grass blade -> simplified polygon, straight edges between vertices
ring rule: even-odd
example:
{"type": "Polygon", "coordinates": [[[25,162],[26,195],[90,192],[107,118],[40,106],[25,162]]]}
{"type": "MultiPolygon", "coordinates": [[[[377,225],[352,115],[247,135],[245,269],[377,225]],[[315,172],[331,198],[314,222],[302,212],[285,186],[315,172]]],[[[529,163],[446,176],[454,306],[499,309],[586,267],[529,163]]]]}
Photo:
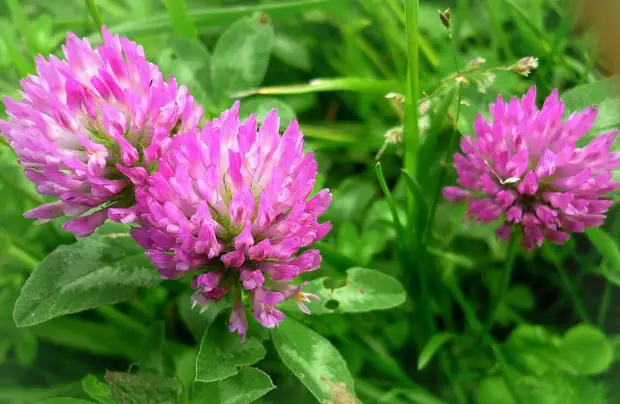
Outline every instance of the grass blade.
{"type": "Polygon", "coordinates": [[[450,333],[437,333],[427,342],[419,356],[417,366],[418,370],[424,369],[430,362],[434,355],[438,352],[441,347],[451,340],[457,337],[457,335],[450,333]]]}
{"type": "MultiPolygon", "coordinates": [[[[188,13],[189,19],[199,31],[204,28],[229,24],[242,17],[251,16],[256,13],[267,13],[271,19],[286,18],[316,8],[332,10],[342,6],[347,0],[298,0],[296,1],[281,1],[283,2],[221,8],[214,8],[192,11],[188,13]]],[[[111,31],[121,35],[131,36],[142,35],[156,35],[172,28],[172,23],[168,15],[160,14],[146,19],[124,23],[111,27],[111,31]]]]}
{"type": "Polygon", "coordinates": [[[95,2],[95,0],[85,0],[86,5],[91,15],[96,27],[98,31],[100,31],[104,24],[104,22],[99,10],[95,2]]]}
{"type": "Polygon", "coordinates": [[[32,25],[24,9],[18,0],[6,0],[6,3],[10,11],[14,27],[18,30],[20,34],[27,46],[29,54],[33,56],[39,53],[38,44],[36,37],[36,30],[32,25]]]}
{"type": "Polygon", "coordinates": [[[33,65],[20,51],[17,46],[17,39],[11,25],[7,23],[2,25],[4,28],[0,34],[0,39],[2,39],[6,45],[8,55],[15,66],[16,69],[21,76],[26,76],[34,71],[33,65]]]}
{"type": "Polygon", "coordinates": [[[345,77],[341,78],[335,78],[315,79],[306,84],[301,84],[284,86],[264,87],[244,92],[233,94],[234,97],[243,97],[256,94],[268,95],[274,95],[301,94],[319,92],[342,91],[351,91],[356,92],[385,94],[397,91],[402,88],[401,84],[395,81],[379,80],[368,78],[345,77]]]}

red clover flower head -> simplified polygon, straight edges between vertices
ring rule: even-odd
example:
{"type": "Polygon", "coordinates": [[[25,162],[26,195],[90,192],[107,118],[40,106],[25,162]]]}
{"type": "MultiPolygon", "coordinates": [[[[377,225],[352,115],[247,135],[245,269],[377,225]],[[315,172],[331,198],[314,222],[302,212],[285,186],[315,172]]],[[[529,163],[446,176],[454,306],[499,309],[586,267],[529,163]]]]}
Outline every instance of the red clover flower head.
{"type": "Polygon", "coordinates": [[[501,218],[503,225],[496,231],[499,237],[509,239],[512,226],[518,226],[522,233],[522,245],[528,249],[540,247],[545,239],[561,245],[567,241],[571,232],[582,232],[584,228],[601,226],[613,201],[602,197],[619,187],[619,183],[612,181],[612,171],[620,165],[620,154],[609,151],[618,132],[614,131],[596,137],[583,147],[578,147],[577,142],[589,133],[597,117],[597,108],[591,108],[573,113],[564,121],[564,103],[559,99],[557,90],[553,91],[539,111],[536,106],[536,89],[532,87],[521,100],[515,97],[506,103],[501,96],[490,107],[491,121],[485,121],[480,114],[473,125],[477,137],[463,136],[461,140],[461,153],[454,153],[454,163],[458,176],[457,186],[445,187],[442,194],[451,202],[468,202],[467,217],[484,224],[501,218]]]}
{"type": "Polygon", "coordinates": [[[281,136],[279,132],[279,120],[276,109],[269,112],[257,130],[257,115],[251,115],[244,123],[239,120],[239,102],[216,119],[206,123],[201,131],[192,131],[174,137],[168,149],[157,162],[158,170],[150,175],[145,186],[136,190],[139,227],[132,228],[131,234],[147,251],[147,255],[164,277],[174,279],[193,273],[194,301],[202,305],[219,300],[230,293],[235,299],[229,330],[236,331],[244,338],[248,326],[242,299],[244,293],[250,298],[253,316],[264,326],[270,328],[277,326],[286,316],[275,306],[286,299],[294,299],[303,311],[308,312],[304,302],[317,296],[301,293],[301,285],[288,284],[301,274],[319,268],[321,260],[318,250],[299,251],[325,236],[331,228],[331,223],[319,224],[318,218],[331,203],[331,195],[326,188],[310,198],[317,172],[317,163],[312,153],[303,152],[303,135],[300,131],[297,122],[293,120],[281,136]]]}
{"type": "Polygon", "coordinates": [[[37,73],[22,80],[21,99],[17,101],[5,96],[4,101],[9,117],[8,121],[0,121],[0,129],[18,156],[28,178],[35,183],[39,194],[58,196],[57,201],[42,205],[26,213],[26,217],[38,219],[39,223],[61,216],[82,217],[66,222],[63,227],[79,236],[88,236],[107,219],[128,223],[136,219],[132,207],[134,198],[133,187],[144,183],[154,162],[166,148],[173,133],[195,129],[202,115],[202,108],[196,105],[184,86],[178,86],[174,78],[165,81],[157,66],[146,61],[142,47],[124,37],[113,36],[107,29],[102,28],[103,43],[93,48],[88,41],[69,33],[63,48],[65,59],[39,56],[36,60],[37,73]]]}

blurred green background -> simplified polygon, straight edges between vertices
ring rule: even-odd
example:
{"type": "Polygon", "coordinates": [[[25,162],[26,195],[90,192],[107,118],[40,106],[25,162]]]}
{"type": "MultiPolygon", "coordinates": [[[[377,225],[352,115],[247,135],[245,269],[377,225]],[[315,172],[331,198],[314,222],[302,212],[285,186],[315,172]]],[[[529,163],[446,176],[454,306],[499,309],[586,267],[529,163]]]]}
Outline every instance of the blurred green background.
{"type": "MultiPolygon", "coordinates": [[[[494,226],[474,226],[463,222],[464,207],[439,203],[435,223],[429,307],[443,337],[434,340],[435,348],[427,348],[432,332],[425,327],[411,270],[399,262],[393,217],[375,174],[377,153],[400,213],[405,216],[405,185],[400,173],[403,106],[397,94],[406,94],[408,41],[403,0],[284,0],[280,1],[194,0],[97,0],[102,19],[112,32],[127,36],[144,47],[148,59],[189,87],[211,118],[241,97],[244,114],[278,108],[284,121],[297,116],[306,137],[306,149],[315,151],[319,162],[319,185],[332,189],[334,200],[326,215],[335,228],[319,245],[325,261],[320,275],[344,279],[345,269],[356,266],[377,269],[412,284],[408,301],[397,309],[382,312],[304,317],[302,321],[326,337],[339,349],[355,379],[358,398],[366,403],[409,403],[434,404],[458,402],[450,385],[456,383],[470,402],[482,404],[512,404],[505,378],[515,381],[521,403],[620,403],[618,357],[620,328],[617,287],[620,283],[619,221],[616,206],[609,215],[604,231],[593,236],[577,235],[564,247],[547,245],[532,253],[520,252],[512,283],[501,304],[492,346],[504,353],[498,357],[477,338],[464,306],[484,318],[498,285],[506,247],[494,239],[494,226]],[[273,28],[273,37],[236,54],[240,65],[269,59],[264,77],[259,71],[253,81],[232,84],[233,94],[215,94],[205,72],[220,35],[235,22],[264,12],[273,28]],[[457,285],[468,305],[460,305],[451,285],[457,285]],[[420,355],[426,345],[427,361],[420,366],[420,355]]],[[[506,97],[522,94],[536,84],[541,99],[554,88],[573,91],[564,97],[570,108],[581,108],[593,102],[600,105],[604,121],[597,129],[619,127],[618,100],[611,90],[605,58],[594,51],[594,34],[574,22],[580,13],[575,3],[557,0],[421,0],[419,6],[419,72],[421,91],[432,98],[421,110],[421,134],[427,154],[420,156],[420,187],[431,196],[438,186],[438,178],[451,153],[448,140],[454,126],[463,134],[470,134],[474,117],[501,93],[506,97]],[[509,69],[518,59],[530,56],[539,58],[539,66],[526,78],[509,69]],[[452,44],[436,11],[452,7],[452,44]],[[465,79],[456,81],[457,67],[465,79]]],[[[15,328],[12,316],[13,305],[31,271],[56,247],[76,241],[57,221],[37,226],[21,215],[43,201],[23,175],[10,148],[2,146],[0,162],[0,403],[35,403],[59,396],[87,399],[98,387],[106,370],[127,371],[148,356],[147,348],[161,353],[164,373],[178,376],[188,392],[183,397],[189,401],[196,348],[201,336],[200,319],[190,310],[186,285],[169,281],[144,291],[128,302],[55,319],[29,328],[15,328]],[[154,325],[165,330],[165,343],[148,344],[154,325]]],[[[100,38],[84,1],[78,0],[0,0],[0,94],[17,98],[20,78],[34,72],[33,57],[59,53],[67,31],[98,42],[100,38]]],[[[317,402],[277,359],[268,342],[268,355],[257,366],[270,374],[278,387],[259,400],[263,403],[317,402]]],[[[192,395],[192,403],[211,403],[209,397],[192,395]]],[[[455,183],[450,169],[444,183],[455,183]]],[[[336,404],[350,404],[346,396],[336,404]]]]}

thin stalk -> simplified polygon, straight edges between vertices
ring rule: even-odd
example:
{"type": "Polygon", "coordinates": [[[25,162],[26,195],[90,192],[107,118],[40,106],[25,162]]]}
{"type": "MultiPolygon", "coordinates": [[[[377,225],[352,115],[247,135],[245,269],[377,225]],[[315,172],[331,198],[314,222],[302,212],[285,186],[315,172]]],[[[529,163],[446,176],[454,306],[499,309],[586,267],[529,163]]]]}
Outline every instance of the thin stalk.
{"type": "Polygon", "coordinates": [[[512,271],[513,269],[520,243],[520,229],[515,229],[511,235],[508,247],[506,259],[500,281],[499,289],[496,294],[493,301],[489,317],[482,330],[481,335],[489,334],[493,327],[498,310],[506,293],[510,283],[512,271]]]}
{"type": "Polygon", "coordinates": [[[25,251],[18,247],[13,244],[9,248],[7,252],[7,257],[15,261],[19,262],[25,267],[29,270],[32,271],[39,265],[39,261],[35,258],[25,251]]]}
{"type": "MultiPolygon", "coordinates": [[[[449,163],[448,162],[450,154],[455,147],[455,143],[458,138],[458,121],[460,116],[462,93],[462,82],[457,80],[457,101],[456,112],[452,135],[450,139],[449,144],[443,159],[445,163],[440,170],[437,187],[433,198],[428,221],[423,238],[423,243],[426,243],[428,235],[431,231],[438,203],[440,199],[442,185],[445,179],[449,163]]],[[[451,28],[447,28],[449,39],[451,43],[454,64],[457,75],[457,79],[460,75],[460,71],[457,59],[457,48],[452,33],[451,28]]]]}
{"type": "MultiPolygon", "coordinates": [[[[430,309],[430,297],[427,273],[429,255],[425,249],[420,249],[416,271],[418,278],[417,278],[420,289],[420,309],[423,314],[427,329],[431,337],[438,331],[430,309]]],[[[456,381],[451,369],[447,354],[444,350],[439,355],[439,362],[441,369],[448,381],[455,397],[456,402],[460,404],[468,403],[466,395],[460,386],[456,381]]]]}
{"type": "Polygon", "coordinates": [[[452,296],[463,312],[466,321],[468,326],[475,333],[479,333],[482,327],[481,322],[477,318],[473,309],[460,289],[454,282],[450,282],[446,285],[450,291],[452,296]]]}
{"type": "Polygon", "coordinates": [[[419,51],[418,28],[418,0],[405,0],[405,11],[407,38],[408,60],[408,87],[406,100],[408,104],[404,145],[405,145],[404,162],[404,167],[415,179],[417,172],[416,162],[419,145],[418,110],[419,82],[419,51]]]}
{"type": "Polygon", "coordinates": [[[556,268],[564,286],[566,289],[572,302],[574,308],[577,313],[581,318],[584,322],[592,323],[591,319],[586,310],[574,287],[574,286],[568,274],[561,264],[557,264],[556,268]]]}
{"type": "Polygon", "coordinates": [[[104,24],[104,22],[99,10],[95,2],[95,0],[85,0],[86,5],[91,15],[97,29],[100,32],[104,24]]]}
{"type": "Polygon", "coordinates": [[[502,26],[502,21],[501,23],[497,7],[500,4],[495,0],[484,0],[486,8],[490,15],[492,27],[492,40],[495,46],[495,49],[499,56],[500,49],[503,49],[508,60],[513,60],[514,58],[509,45],[510,45],[506,35],[506,32],[502,26]]]}
{"type": "MultiPolygon", "coordinates": [[[[500,371],[506,383],[509,392],[512,397],[514,403],[518,404],[522,404],[522,403],[517,393],[518,389],[514,384],[510,376],[507,371],[508,365],[502,352],[500,346],[491,334],[486,333],[482,334],[483,342],[490,345],[494,355],[499,365],[500,371]]],[[[463,295],[461,290],[455,282],[450,282],[447,286],[455,300],[463,312],[467,323],[474,333],[479,333],[482,328],[482,324],[475,315],[475,312],[469,303],[467,298],[463,295]]]]}
{"type": "Polygon", "coordinates": [[[97,313],[103,318],[107,320],[108,322],[128,331],[133,331],[139,334],[146,334],[148,330],[146,326],[132,317],[121,311],[112,306],[101,306],[96,309],[97,313]]]}
{"type": "Polygon", "coordinates": [[[435,191],[429,213],[428,221],[423,238],[423,243],[426,244],[428,237],[433,226],[437,208],[441,195],[441,191],[443,183],[447,174],[447,170],[449,165],[450,154],[455,147],[455,143],[458,138],[458,120],[460,116],[462,93],[462,84],[459,82],[457,89],[457,103],[454,127],[453,128],[453,132],[449,142],[449,146],[445,153],[444,160],[445,163],[441,166],[438,181],[437,187],[435,191]]]}
{"type": "Polygon", "coordinates": [[[603,329],[605,324],[611,300],[613,291],[613,287],[610,282],[606,282],[602,297],[601,296],[601,301],[597,318],[597,323],[599,328],[603,329]]]}

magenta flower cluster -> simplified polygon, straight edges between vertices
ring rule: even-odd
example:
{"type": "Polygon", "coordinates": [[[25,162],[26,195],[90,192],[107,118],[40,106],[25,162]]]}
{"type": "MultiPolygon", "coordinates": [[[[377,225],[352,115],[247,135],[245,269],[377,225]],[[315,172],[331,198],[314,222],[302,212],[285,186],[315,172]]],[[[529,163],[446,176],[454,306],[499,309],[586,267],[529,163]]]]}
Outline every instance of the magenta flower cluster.
{"type": "Polygon", "coordinates": [[[207,123],[203,129],[174,137],[167,152],[158,160],[158,168],[136,192],[139,227],[133,228],[130,233],[147,251],[147,255],[165,277],[175,279],[197,270],[209,267],[209,271],[195,277],[192,285],[195,290],[194,301],[203,305],[219,300],[232,291],[235,301],[229,328],[244,337],[248,326],[241,298],[244,293],[249,297],[254,317],[264,326],[270,328],[277,326],[286,316],[274,306],[287,299],[294,298],[304,312],[309,312],[303,302],[318,296],[301,293],[301,285],[289,284],[300,274],[317,269],[322,261],[318,250],[299,251],[325,236],[332,227],[329,223],[318,224],[318,218],[330,205],[331,195],[326,189],[309,198],[315,183],[317,164],[312,153],[303,154],[303,136],[296,121],[292,121],[281,137],[279,133],[279,119],[275,110],[269,112],[258,130],[256,114],[241,123],[239,119],[239,102],[216,119],[207,123]]]}
{"type": "Polygon", "coordinates": [[[331,194],[325,189],[310,197],[316,181],[317,165],[312,153],[304,154],[303,135],[294,119],[281,136],[279,119],[275,109],[268,113],[259,127],[256,114],[240,123],[238,102],[216,119],[206,122],[199,131],[202,112],[186,89],[171,78],[165,81],[157,67],[146,60],[143,49],[126,38],[113,36],[103,28],[103,44],[93,49],[88,42],[69,33],[64,50],[66,60],[37,58],[37,74],[22,81],[23,92],[20,102],[4,97],[10,120],[0,122],[0,128],[19,158],[27,177],[35,183],[38,193],[59,198],[27,212],[25,216],[44,222],[60,216],[79,217],[65,223],[63,227],[79,236],[88,236],[108,218],[119,222],[136,224],[130,232],[165,278],[175,279],[188,275],[193,276],[194,302],[203,306],[231,295],[234,304],[229,327],[244,339],[248,328],[244,299],[248,299],[254,316],[264,327],[276,327],[286,316],[275,306],[287,299],[294,299],[303,311],[310,313],[304,302],[319,297],[301,292],[304,283],[292,283],[300,274],[320,268],[321,258],[317,249],[302,250],[326,235],[332,227],[329,223],[319,223],[318,218],[330,204],[331,194]]]}
{"type": "Polygon", "coordinates": [[[36,218],[41,223],[60,216],[80,217],[65,223],[63,227],[79,236],[88,236],[108,218],[127,223],[136,219],[131,210],[134,186],[143,184],[153,163],[164,152],[174,133],[194,130],[202,116],[202,108],[195,104],[186,87],[178,86],[173,77],[165,81],[157,66],[146,61],[142,47],[126,38],[113,36],[105,27],[102,31],[103,44],[93,49],[86,39],[82,40],[70,33],[63,48],[65,60],[50,55],[48,60],[41,56],[36,59],[37,75],[31,75],[20,82],[23,89],[19,102],[7,97],[3,98],[9,117],[9,121],[0,121],[0,129],[18,156],[28,178],[35,183],[39,194],[56,196],[58,200],[38,207],[26,213],[25,217],[36,218]]]}
{"type": "Polygon", "coordinates": [[[620,154],[609,151],[618,132],[610,132],[595,138],[582,148],[576,144],[585,137],[592,128],[598,113],[596,107],[573,113],[564,121],[565,108],[556,90],[546,99],[541,110],[536,107],[536,89],[532,87],[521,100],[513,97],[507,104],[500,95],[495,103],[490,106],[491,121],[486,121],[479,114],[474,126],[476,137],[464,136],[461,140],[462,153],[454,153],[454,163],[458,176],[458,187],[450,186],[443,189],[443,196],[451,202],[468,202],[467,218],[487,224],[500,218],[503,222],[497,233],[500,238],[509,239],[513,226],[518,226],[522,234],[522,245],[529,250],[541,245],[545,239],[561,245],[567,241],[571,232],[582,232],[584,228],[601,226],[613,201],[602,197],[619,187],[619,183],[612,180],[612,171],[620,166],[620,154]]]}

